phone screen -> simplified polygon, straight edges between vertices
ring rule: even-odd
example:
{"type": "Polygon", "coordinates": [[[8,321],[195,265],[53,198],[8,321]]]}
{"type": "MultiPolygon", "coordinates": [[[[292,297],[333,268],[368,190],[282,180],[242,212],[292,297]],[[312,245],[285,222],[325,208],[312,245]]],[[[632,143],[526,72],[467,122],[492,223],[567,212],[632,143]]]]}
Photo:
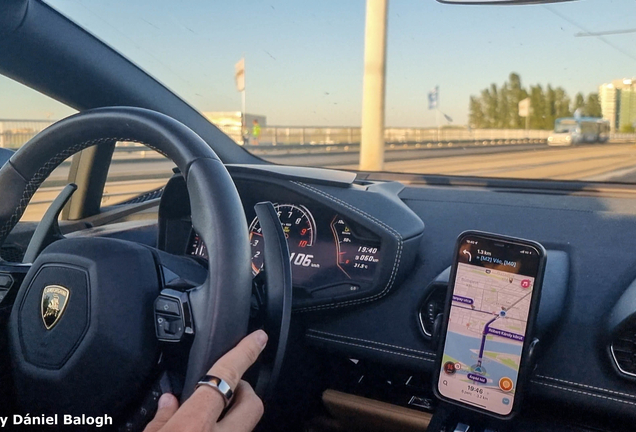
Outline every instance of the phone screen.
{"type": "Polygon", "coordinates": [[[535,283],[543,255],[541,251],[533,246],[497,239],[493,239],[471,234],[460,239],[456,260],[456,269],[449,318],[446,330],[438,383],[438,391],[443,397],[503,416],[511,414],[516,393],[529,316],[534,293],[535,283]]]}

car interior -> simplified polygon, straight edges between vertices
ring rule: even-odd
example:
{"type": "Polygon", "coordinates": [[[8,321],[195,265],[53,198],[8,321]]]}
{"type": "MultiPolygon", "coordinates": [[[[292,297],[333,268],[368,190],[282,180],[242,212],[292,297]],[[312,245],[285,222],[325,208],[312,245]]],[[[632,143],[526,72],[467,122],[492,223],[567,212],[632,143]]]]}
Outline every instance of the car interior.
{"type": "Polygon", "coordinates": [[[114,417],[113,431],[141,431],[153,417],[160,394],[169,390],[185,401],[212,362],[238,342],[250,329],[266,328],[271,339],[261,363],[247,377],[264,400],[265,414],[256,430],[315,431],[422,431],[427,430],[528,431],[620,431],[633,429],[636,419],[636,193],[634,184],[344,170],[274,164],[248,152],[172,91],[128,59],[46,3],[38,0],[3,0],[0,12],[0,73],[79,112],[42,131],[17,152],[4,151],[0,175],[0,328],[0,415],[29,414],[33,417],[58,413],[99,416],[106,413],[114,417]],[[513,419],[484,416],[438,398],[434,383],[440,367],[440,319],[446,309],[457,237],[469,229],[536,241],[545,248],[547,258],[525,382],[513,419]],[[141,143],[175,162],[166,184],[114,205],[101,205],[112,158],[120,142],[141,143]],[[65,159],[71,165],[67,185],[38,222],[19,221],[38,188],[65,159]],[[60,301],[63,315],[45,316],[52,301],[60,301]]]}

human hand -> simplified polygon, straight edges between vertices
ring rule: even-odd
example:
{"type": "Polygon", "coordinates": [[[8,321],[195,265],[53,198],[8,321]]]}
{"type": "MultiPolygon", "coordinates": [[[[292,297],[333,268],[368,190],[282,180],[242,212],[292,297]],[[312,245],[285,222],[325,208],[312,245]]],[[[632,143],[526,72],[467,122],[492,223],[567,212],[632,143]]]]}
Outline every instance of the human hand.
{"type": "Polygon", "coordinates": [[[240,432],[248,432],[253,430],[263,414],[263,404],[250,385],[240,379],[248,368],[255,362],[267,343],[267,334],[261,330],[257,330],[244,338],[238,345],[223,356],[213,365],[208,374],[222,379],[227,382],[234,391],[233,403],[223,419],[219,421],[221,414],[225,408],[225,401],[222,395],[214,389],[206,385],[200,386],[186,402],[180,407],[175,396],[168,393],[162,395],[158,402],[158,410],[154,418],[147,426],[144,432],[169,432],[178,431],[207,432],[221,432],[225,431],[240,432]]]}

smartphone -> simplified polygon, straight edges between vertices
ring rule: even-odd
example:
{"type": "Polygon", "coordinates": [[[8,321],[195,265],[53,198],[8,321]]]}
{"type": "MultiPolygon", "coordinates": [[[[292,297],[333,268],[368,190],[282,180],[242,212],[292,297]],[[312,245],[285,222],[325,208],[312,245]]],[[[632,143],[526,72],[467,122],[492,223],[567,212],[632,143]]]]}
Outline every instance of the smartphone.
{"type": "Polygon", "coordinates": [[[542,245],[536,242],[477,231],[467,231],[459,236],[455,250],[441,331],[434,389],[437,396],[442,400],[503,419],[510,418],[518,411],[521,393],[528,370],[528,354],[540,298],[541,287],[546,260],[546,252],[542,245]]]}

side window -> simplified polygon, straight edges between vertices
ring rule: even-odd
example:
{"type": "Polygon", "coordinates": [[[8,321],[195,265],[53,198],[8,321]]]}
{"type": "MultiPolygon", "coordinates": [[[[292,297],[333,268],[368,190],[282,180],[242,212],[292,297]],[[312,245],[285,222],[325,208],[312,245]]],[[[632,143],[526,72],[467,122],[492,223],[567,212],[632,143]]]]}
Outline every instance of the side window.
{"type": "MultiPolygon", "coordinates": [[[[35,135],[48,126],[58,120],[76,112],[71,108],[8,78],[0,75],[0,147],[16,150],[35,135]]],[[[60,165],[49,177],[33,197],[21,220],[26,221],[39,221],[52,201],[67,182],[70,163],[70,159],[60,165]]]]}
{"type": "MultiPolygon", "coordinates": [[[[136,143],[118,142],[110,165],[101,205],[105,207],[127,202],[142,195],[141,199],[154,197],[153,193],[164,186],[173,173],[174,163],[155,151],[136,143]]],[[[77,112],[73,109],[6,77],[0,75],[0,139],[0,147],[17,150],[35,135],[58,120],[77,112]]],[[[23,221],[39,221],[53,200],[68,182],[72,157],[56,168],[35,194],[21,219],[23,221]]]]}
{"type": "Polygon", "coordinates": [[[149,148],[137,143],[118,142],[115,147],[106,182],[102,199],[102,207],[124,203],[134,199],[142,200],[154,198],[159,195],[154,191],[160,190],[172,175],[175,164],[164,156],[149,148]]]}

